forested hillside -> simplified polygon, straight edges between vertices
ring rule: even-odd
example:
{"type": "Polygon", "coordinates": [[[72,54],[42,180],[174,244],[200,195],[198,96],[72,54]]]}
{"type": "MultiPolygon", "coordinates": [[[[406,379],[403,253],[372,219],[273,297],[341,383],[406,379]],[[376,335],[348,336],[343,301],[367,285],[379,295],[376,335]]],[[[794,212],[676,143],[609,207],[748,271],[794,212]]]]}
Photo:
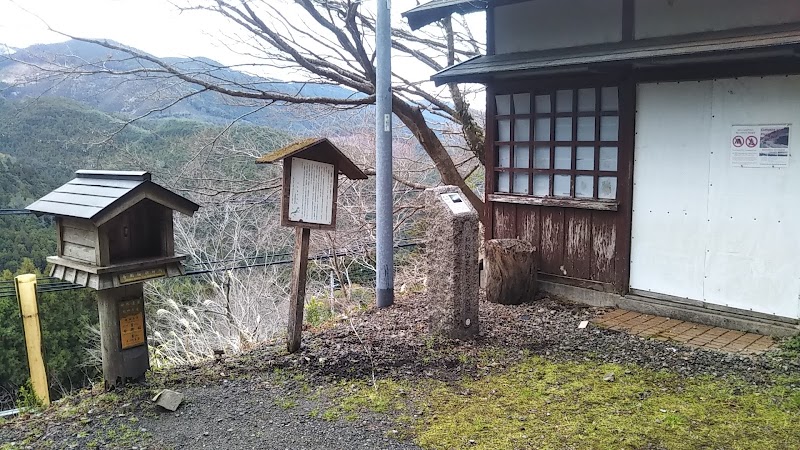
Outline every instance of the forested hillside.
{"type": "MultiPolygon", "coordinates": [[[[42,273],[46,270],[46,256],[55,254],[56,244],[52,218],[29,215],[2,214],[2,210],[21,209],[73,177],[74,171],[81,168],[128,169],[150,170],[159,182],[169,186],[201,191],[205,181],[194,174],[180,175],[201,155],[204,161],[210,158],[208,149],[216,145],[239,149],[242,153],[209,162],[233,181],[256,183],[268,170],[256,168],[250,153],[265,151],[288,140],[289,134],[265,128],[242,125],[226,130],[223,126],[185,119],[140,120],[126,125],[128,117],[110,115],[67,99],[42,97],[17,101],[0,99],[0,282],[8,286],[15,274],[35,272],[42,273]]],[[[83,289],[46,293],[39,298],[46,360],[54,396],[60,390],[82,385],[98,373],[87,352],[96,345],[97,336],[90,330],[98,323],[93,291],[83,289]]],[[[0,297],[0,410],[9,407],[12,395],[28,376],[17,302],[14,297],[0,297]]],[[[224,180],[217,180],[217,188],[224,189],[224,180]]],[[[197,192],[182,192],[192,197],[197,192]]],[[[208,169],[199,170],[210,175],[208,169]]]]}

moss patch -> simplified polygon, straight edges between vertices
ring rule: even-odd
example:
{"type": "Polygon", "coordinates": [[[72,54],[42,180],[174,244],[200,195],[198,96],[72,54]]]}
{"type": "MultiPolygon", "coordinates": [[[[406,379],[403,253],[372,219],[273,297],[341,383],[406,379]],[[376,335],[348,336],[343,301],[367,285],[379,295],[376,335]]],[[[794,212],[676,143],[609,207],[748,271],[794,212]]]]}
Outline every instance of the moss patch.
{"type": "Polygon", "coordinates": [[[744,449],[800,448],[800,436],[795,425],[800,419],[800,390],[787,379],[772,388],[757,388],[733,381],[723,381],[710,378],[686,378],[663,372],[654,372],[633,366],[587,363],[554,363],[534,356],[497,374],[448,386],[442,383],[431,382],[415,385],[415,402],[424,414],[411,425],[417,441],[424,448],[439,449],[470,447],[481,449],[541,448],[624,449],[655,448],[685,449],[708,448],[744,449]],[[608,373],[614,373],[614,381],[604,381],[608,373]]]}

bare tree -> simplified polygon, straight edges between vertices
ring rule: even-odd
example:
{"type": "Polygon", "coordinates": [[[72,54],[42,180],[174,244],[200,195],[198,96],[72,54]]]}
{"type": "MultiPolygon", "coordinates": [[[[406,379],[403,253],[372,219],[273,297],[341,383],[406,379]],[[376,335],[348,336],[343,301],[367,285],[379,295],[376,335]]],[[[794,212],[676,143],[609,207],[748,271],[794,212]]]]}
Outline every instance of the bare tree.
{"type": "MultiPolygon", "coordinates": [[[[230,99],[257,107],[273,104],[321,105],[339,108],[353,108],[374,103],[375,93],[375,18],[366,1],[356,0],[176,0],[173,4],[183,12],[202,11],[223,19],[227,30],[219,39],[232,51],[248,57],[253,63],[237,68],[257,72],[271,71],[291,74],[304,83],[334,84],[352,90],[354,95],[342,97],[307,96],[302,89],[296,93],[280,92],[261,82],[236,78],[223,70],[232,66],[221,66],[204,59],[193,60],[191,65],[179,65],[113,42],[62,34],[80,41],[96,44],[123,53],[124,57],[100,61],[80,61],[67,68],[52,64],[40,69],[66,73],[72,76],[103,74],[149,79],[177,79],[189,87],[179,98],[144,113],[141,117],[168,108],[178,101],[204,92],[216,92],[230,99]],[[132,59],[138,61],[139,66],[122,68],[114,64],[132,59]]],[[[414,34],[405,24],[391,30],[394,63],[392,104],[394,113],[411,133],[433,162],[442,182],[459,186],[479,213],[484,209],[482,199],[465,183],[465,177],[483,164],[484,131],[482,123],[468,104],[470,92],[454,84],[438,90],[426,81],[430,73],[481,53],[482,45],[475,39],[464,20],[447,19],[414,34]],[[436,130],[441,127],[453,129],[453,125],[459,131],[463,144],[475,164],[459,166],[436,130]]]]}

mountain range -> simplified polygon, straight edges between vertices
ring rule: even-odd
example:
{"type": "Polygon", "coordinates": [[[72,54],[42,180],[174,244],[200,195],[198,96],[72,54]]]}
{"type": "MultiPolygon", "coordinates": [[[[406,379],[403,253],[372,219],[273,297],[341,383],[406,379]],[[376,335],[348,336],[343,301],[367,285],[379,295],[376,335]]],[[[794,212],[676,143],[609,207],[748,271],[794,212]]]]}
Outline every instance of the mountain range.
{"type": "MultiPolygon", "coordinates": [[[[263,109],[264,101],[238,101],[210,91],[194,94],[173,105],[174,100],[198,90],[192,86],[161,74],[117,75],[95,74],[89,75],[76,73],[89,64],[115,71],[130,71],[156,67],[153,63],[133,59],[125,53],[82,41],[71,40],[63,43],[34,45],[7,55],[0,54],[0,98],[15,100],[45,96],[67,98],[112,115],[136,117],[148,114],[147,118],[187,118],[222,125],[234,121],[304,134],[343,120],[352,121],[355,117],[366,121],[368,107],[331,112],[330,108],[311,105],[271,105],[263,109]]],[[[195,58],[162,58],[163,61],[183,71],[209,79],[222,80],[231,87],[235,84],[252,88],[296,96],[342,98],[360,97],[364,95],[339,86],[326,84],[287,82],[260,77],[232,69],[210,59],[199,57],[195,58]]]]}

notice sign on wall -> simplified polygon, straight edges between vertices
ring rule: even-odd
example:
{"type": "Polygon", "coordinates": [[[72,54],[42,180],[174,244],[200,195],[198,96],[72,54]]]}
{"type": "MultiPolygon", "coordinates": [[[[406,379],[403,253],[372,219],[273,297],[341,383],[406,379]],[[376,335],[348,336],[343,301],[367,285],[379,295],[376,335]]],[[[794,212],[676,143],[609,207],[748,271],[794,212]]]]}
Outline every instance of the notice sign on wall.
{"type": "Polygon", "coordinates": [[[735,167],[770,168],[788,167],[790,157],[789,140],[791,127],[787,124],[777,124],[773,125],[736,125],[732,127],[731,140],[731,165],[735,167]]]}
{"type": "Polygon", "coordinates": [[[293,158],[291,162],[290,189],[288,207],[288,217],[290,221],[317,224],[332,225],[332,217],[335,176],[334,165],[325,163],[297,158],[293,158]]]}

